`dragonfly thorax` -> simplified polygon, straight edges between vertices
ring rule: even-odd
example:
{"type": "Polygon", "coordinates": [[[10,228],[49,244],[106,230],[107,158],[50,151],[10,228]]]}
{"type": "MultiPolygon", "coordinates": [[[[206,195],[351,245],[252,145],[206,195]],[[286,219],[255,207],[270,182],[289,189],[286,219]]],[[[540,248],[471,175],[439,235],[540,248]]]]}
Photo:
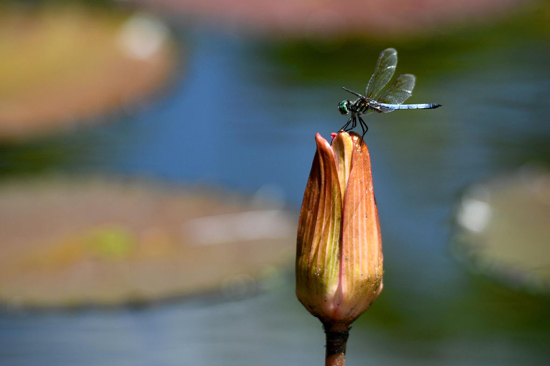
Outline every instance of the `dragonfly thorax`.
{"type": "Polygon", "coordinates": [[[339,112],[343,115],[346,115],[350,113],[351,102],[348,100],[344,100],[338,104],[338,108],[339,112]]]}

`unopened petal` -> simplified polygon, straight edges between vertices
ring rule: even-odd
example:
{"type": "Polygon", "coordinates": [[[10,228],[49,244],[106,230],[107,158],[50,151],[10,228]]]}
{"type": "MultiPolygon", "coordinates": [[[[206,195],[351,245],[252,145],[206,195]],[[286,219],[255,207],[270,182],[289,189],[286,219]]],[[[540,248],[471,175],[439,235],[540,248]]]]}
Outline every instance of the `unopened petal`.
{"type": "Polygon", "coordinates": [[[381,234],[376,203],[374,194],[370,158],[367,146],[357,134],[351,134],[354,141],[354,148],[351,165],[351,170],[344,200],[341,257],[341,276],[337,299],[341,300],[334,317],[344,319],[355,318],[365,311],[380,293],[382,287],[383,261],[381,234]]]}
{"type": "Polygon", "coordinates": [[[351,168],[351,160],[354,146],[354,142],[349,134],[344,132],[340,132],[333,140],[332,143],[332,148],[334,152],[340,185],[341,188],[342,198],[344,197],[348,181],[351,168]]]}
{"type": "Polygon", "coordinates": [[[296,278],[297,283],[296,292],[298,298],[310,312],[319,317],[328,312],[332,311],[332,298],[338,286],[340,269],[339,262],[339,242],[342,218],[342,203],[339,180],[333,150],[326,140],[316,134],[317,149],[304,196],[299,222],[297,245],[296,278]]]}

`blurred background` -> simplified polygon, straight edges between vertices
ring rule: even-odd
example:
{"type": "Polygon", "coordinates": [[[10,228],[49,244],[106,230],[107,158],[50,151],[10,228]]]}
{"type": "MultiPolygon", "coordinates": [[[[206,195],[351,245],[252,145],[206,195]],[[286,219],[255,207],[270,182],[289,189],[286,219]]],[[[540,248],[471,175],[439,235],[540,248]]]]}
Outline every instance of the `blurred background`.
{"type": "Polygon", "coordinates": [[[319,132],[326,138],[347,122],[335,106],[349,96],[341,87],[363,92],[381,50],[394,46],[400,55],[396,73],[415,73],[418,82],[409,103],[441,103],[443,108],[367,116],[369,146],[384,243],[385,264],[384,293],[352,327],[347,356],[349,365],[547,365],[550,361],[550,122],[550,4],[541,0],[385,0],[299,1],[235,0],[133,0],[3,1],[0,6],[0,365],[306,365],[324,363],[324,335],[319,321],[308,314],[294,296],[293,262],[297,217],[315,149],[314,134],[319,132]]]}

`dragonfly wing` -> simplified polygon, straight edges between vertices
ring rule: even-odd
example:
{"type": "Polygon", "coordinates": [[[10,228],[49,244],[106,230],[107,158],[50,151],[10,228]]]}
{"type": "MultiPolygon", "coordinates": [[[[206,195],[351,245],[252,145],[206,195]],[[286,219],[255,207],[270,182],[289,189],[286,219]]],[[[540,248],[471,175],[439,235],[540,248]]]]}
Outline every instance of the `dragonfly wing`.
{"type": "Polygon", "coordinates": [[[411,74],[404,74],[399,76],[391,86],[387,88],[385,92],[376,100],[383,103],[392,104],[401,104],[408,98],[412,95],[412,91],[415,85],[415,76],[411,74]]]}
{"type": "Polygon", "coordinates": [[[397,51],[392,48],[388,48],[381,53],[378,59],[375,70],[368,83],[366,90],[365,96],[369,98],[373,98],[378,95],[391,79],[395,71],[397,63],[397,51]]]}

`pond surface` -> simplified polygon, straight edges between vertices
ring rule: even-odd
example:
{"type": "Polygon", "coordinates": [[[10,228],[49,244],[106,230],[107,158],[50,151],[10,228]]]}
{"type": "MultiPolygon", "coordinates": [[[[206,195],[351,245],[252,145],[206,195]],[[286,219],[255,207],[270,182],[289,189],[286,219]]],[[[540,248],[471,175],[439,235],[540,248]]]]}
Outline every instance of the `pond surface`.
{"type": "MultiPolygon", "coordinates": [[[[366,140],[370,150],[385,251],[385,292],[353,327],[348,348],[348,365],[547,365],[550,358],[550,301],[547,297],[511,290],[465,271],[450,255],[451,218],[460,193],[468,184],[530,164],[550,164],[550,50],[547,42],[535,39],[453,51],[421,46],[401,50],[397,73],[416,73],[418,82],[410,103],[441,103],[444,107],[428,111],[400,111],[386,115],[368,115],[369,129],[366,140]],[[435,67],[437,60],[454,67],[435,67]]],[[[265,189],[285,198],[289,207],[298,210],[315,150],[314,135],[317,131],[326,137],[346,122],[335,106],[347,96],[341,86],[360,91],[365,87],[379,51],[393,45],[362,45],[373,48],[372,57],[348,62],[349,49],[339,60],[335,49],[301,50],[281,63],[281,43],[264,45],[253,39],[201,29],[186,32],[181,41],[185,70],[162,97],[137,110],[105,116],[110,123],[72,131],[25,144],[0,146],[2,176],[37,175],[44,172],[101,173],[153,178],[172,183],[213,185],[249,194],[265,189]],[[298,59],[318,59],[324,73],[306,77],[298,59]],[[340,62],[328,63],[322,60],[326,54],[340,62]]],[[[239,300],[208,297],[138,309],[85,309],[80,311],[32,313],[21,310],[0,312],[0,365],[293,365],[322,364],[325,340],[319,322],[307,313],[294,297],[293,277],[282,275],[261,294],[239,300]]]]}

